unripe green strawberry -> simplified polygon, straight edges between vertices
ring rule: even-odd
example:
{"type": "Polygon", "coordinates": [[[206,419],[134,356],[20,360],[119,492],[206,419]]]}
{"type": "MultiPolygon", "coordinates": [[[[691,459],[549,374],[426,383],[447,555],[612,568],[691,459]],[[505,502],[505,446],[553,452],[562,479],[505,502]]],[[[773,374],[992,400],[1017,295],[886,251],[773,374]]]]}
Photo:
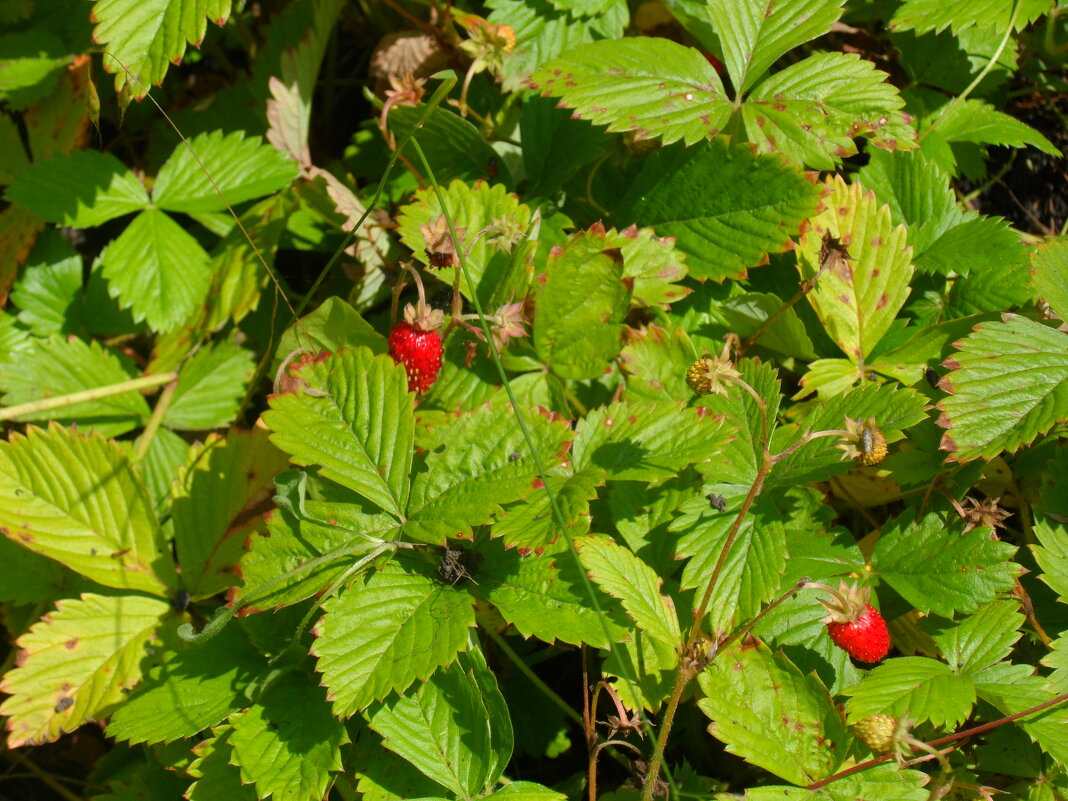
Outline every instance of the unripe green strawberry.
{"type": "Polygon", "coordinates": [[[891,716],[883,714],[876,714],[858,722],[853,727],[854,733],[866,746],[874,752],[882,754],[892,750],[898,725],[898,720],[891,716]]]}

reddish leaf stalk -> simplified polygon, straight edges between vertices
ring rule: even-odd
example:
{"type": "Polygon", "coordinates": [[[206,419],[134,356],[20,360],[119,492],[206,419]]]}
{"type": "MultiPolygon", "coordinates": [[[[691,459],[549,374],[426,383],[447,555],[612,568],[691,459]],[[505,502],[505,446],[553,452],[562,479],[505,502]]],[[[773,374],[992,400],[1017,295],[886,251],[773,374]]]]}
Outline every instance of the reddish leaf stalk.
{"type": "MultiPolygon", "coordinates": [[[[1041,704],[1015,714],[927,742],[925,745],[932,749],[945,744],[977,735],[1060,704],[1068,699],[1068,693],[1064,693],[1041,704]]],[[[894,759],[894,755],[890,753],[864,762],[809,785],[804,788],[811,791],[820,789],[840,779],[863,771],[869,768],[894,759]]]]}

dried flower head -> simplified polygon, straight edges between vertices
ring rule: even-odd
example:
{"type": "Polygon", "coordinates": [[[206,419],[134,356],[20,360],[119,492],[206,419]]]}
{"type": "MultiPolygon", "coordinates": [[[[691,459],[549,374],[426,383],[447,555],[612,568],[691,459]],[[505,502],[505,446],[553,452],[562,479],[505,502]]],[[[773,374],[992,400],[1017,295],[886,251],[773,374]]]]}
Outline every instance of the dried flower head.
{"type": "Polygon", "coordinates": [[[415,305],[410,303],[406,304],[403,313],[405,321],[414,328],[421,331],[436,331],[441,327],[444,315],[441,310],[433,309],[420,299],[415,305]]]}
{"type": "MultiPolygon", "coordinates": [[[[443,268],[455,265],[457,261],[457,252],[458,242],[454,242],[450,234],[448,224],[444,214],[440,214],[433,222],[420,226],[420,232],[423,236],[427,246],[425,250],[429,261],[429,266],[436,268],[443,268]]],[[[466,228],[456,228],[457,239],[461,241],[466,233],[466,228]]]]}
{"type": "Polygon", "coordinates": [[[717,394],[727,395],[726,385],[742,376],[730,360],[729,345],[725,345],[719,356],[702,358],[696,361],[689,367],[686,377],[687,383],[697,395],[717,394]]]}
{"type": "Polygon", "coordinates": [[[851,459],[858,464],[864,466],[874,465],[883,461],[887,454],[887,443],[885,437],[876,425],[874,416],[862,422],[845,417],[845,433],[840,439],[836,447],[844,451],[842,459],[851,459]]]}
{"type": "Polygon", "coordinates": [[[965,522],[965,533],[979,526],[986,526],[995,531],[1004,527],[1004,521],[1012,514],[999,506],[1000,497],[978,502],[975,498],[970,497],[965,500],[965,504],[962,508],[965,522]]]}

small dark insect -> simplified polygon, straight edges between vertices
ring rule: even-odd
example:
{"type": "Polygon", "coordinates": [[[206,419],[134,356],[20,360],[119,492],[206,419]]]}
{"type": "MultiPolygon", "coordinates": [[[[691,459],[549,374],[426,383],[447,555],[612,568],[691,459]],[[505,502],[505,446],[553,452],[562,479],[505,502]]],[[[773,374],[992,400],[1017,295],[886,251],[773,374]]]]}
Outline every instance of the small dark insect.
{"type": "Polygon", "coordinates": [[[726,511],[726,500],[721,496],[715,493],[711,493],[706,496],[711,506],[718,511],[726,511]]]}
{"type": "Polygon", "coordinates": [[[488,159],[486,169],[487,177],[492,180],[496,178],[499,170],[499,161],[498,157],[494,156],[488,159]]]}
{"type": "Polygon", "coordinates": [[[925,369],[924,375],[927,381],[932,388],[938,389],[939,377],[936,371],[929,367],[925,369]]]}
{"type": "Polygon", "coordinates": [[[829,231],[824,234],[822,241],[819,254],[819,258],[821,269],[825,269],[834,266],[839,266],[835,263],[853,260],[846,246],[844,246],[838,238],[832,236],[829,231]]]}
{"type": "Polygon", "coordinates": [[[453,253],[438,251],[432,251],[427,248],[426,253],[431,267],[440,269],[451,266],[455,263],[455,257],[453,253]]]}
{"type": "Polygon", "coordinates": [[[521,456],[520,452],[516,451],[511,453],[508,457],[509,461],[515,461],[519,460],[521,456]]]}
{"type": "Polygon", "coordinates": [[[55,706],[53,710],[57,713],[60,713],[64,711],[74,704],[74,699],[69,697],[62,697],[55,706]]]}
{"type": "Polygon", "coordinates": [[[453,585],[465,579],[477,584],[473,576],[477,571],[483,557],[479,552],[473,551],[446,548],[438,567],[438,572],[440,579],[453,585]]]}
{"type": "Polygon", "coordinates": [[[187,610],[190,604],[191,596],[186,590],[179,590],[174,598],[171,602],[172,607],[176,613],[181,613],[187,610]]]}

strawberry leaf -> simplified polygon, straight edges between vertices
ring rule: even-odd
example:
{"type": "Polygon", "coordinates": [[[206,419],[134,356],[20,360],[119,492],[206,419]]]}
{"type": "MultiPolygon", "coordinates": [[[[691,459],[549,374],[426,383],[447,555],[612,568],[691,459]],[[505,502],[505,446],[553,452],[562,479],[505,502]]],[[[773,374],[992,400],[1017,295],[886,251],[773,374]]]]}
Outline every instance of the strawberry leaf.
{"type": "Polygon", "coordinates": [[[904,101],[894,86],[886,81],[887,75],[853,53],[817,53],[775,74],[756,87],[741,108],[747,137],[764,153],[783,153],[789,160],[826,170],[834,169],[837,160],[857,153],[854,137],[865,136],[878,148],[905,149],[914,147],[915,133],[903,111],[904,101]]]}
{"type": "Polygon", "coordinates": [[[382,736],[384,746],[402,756],[427,776],[447,788],[461,798],[471,798],[480,795],[487,783],[495,782],[495,757],[492,747],[492,727],[507,723],[507,719],[491,718],[489,704],[494,702],[482,695],[488,689],[498,693],[494,682],[492,687],[481,683],[458,662],[438,671],[412,695],[377,704],[365,713],[370,727],[382,736]]]}
{"type": "Polygon", "coordinates": [[[199,430],[224,427],[233,421],[254,369],[253,353],[227,341],[201,347],[181,366],[177,386],[164,418],[164,425],[177,430],[199,430]]]}
{"type": "Polygon", "coordinates": [[[563,187],[582,167],[595,161],[610,146],[610,139],[587,121],[575,119],[549,99],[528,93],[524,98],[520,132],[528,183],[527,194],[532,197],[551,197],[563,187]]]}
{"type": "MultiPolygon", "coordinates": [[[[725,65],[738,95],[748,91],[775,61],[789,50],[828,32],[832,24],[841,16],[843,0],[788,0],[784,2],[773,0],[711,0],[698,12],[701,19],[711,24],[719,35],[725,65]]],[[[669,1],[669,8],[680,4],[669,1]]]]}
{"type": "Polygon", "coordinates": [[[953,671],[974,676],[980,681],[982,671],[1007,658],[1022,635],[1019,629],[1025,620],[1016,601],[997,601],[981,607],[974,613],[958,623],[950,623],[928,618],[928,628],[943,657],[953,671]]]}
{"type": "Polygon", "coordinates": [[[435,582],[426,566],[399,557],[387,565],[358,580],[346,590],[322,603],[326,613],[316,625],[313,651],[336,716],[347,717],[394,692],[402,693],[416,680],[425,681],[440,666],[453,662],[458,651],[468,648],[468,629],[475,624],[472,598],[465,589],[435,582]]]}
{"type": "Polygon", "coordinates": [[[488,20],[494,24],[507,24],[514,30],[517,43],[515,49],[504,61],[504,88],[510,92],[520,88],[531,73],[547,61],[580,45],[601,39],[619,40],[630,20],[628,5],[624,0],[600,0],[591,7],[574,13],[551,0],[487,0],[486,6],[492,10],[488,20]]]}
{"type": "Polygon", "coordinates": [[[196,135],[186,143],[181,143],[160,169],[153,186],[152,197],[155,206],[168,211],[191,213],[195,212],[224,211],[231,206],[283,189],[298,175],[299,167],[295,162],[257,137],[246,137],[240,130],[225,134],[220,130],[196,135]]]}
{"type": "Polygon", "coordinates": [[[161,83],[170,63],[180,61],[185,52],[187,43],[199,46],[205,35],[208,18],[221,27],[229,17],[231,6],[229,0],[195,0],[191,3],[180,0],[97,0],[92,12],[96,25],[93,35],[95,41],[105,46],[104,68],[115,75],[115,93],[125,90],[137,99],[143,98],[151,85],[161,83]]]}
{"type": "Polygon", "coordinates": [[[80,228],[94,227],[121,216],[147,208],[150,204],[148,194],[139,179],[112,154],[89,150],[77,150],[39,161],[20,173],[6,192],[6,200],[22,207],[48,222],[80,228]]]}
{"type": "MultiPolygon", "coordinates": [[[[473,182],[479,179],[487,179],[492,183],[500,183],[510,188],[514,188],[514,182],[505,163],[499,159],[496,152],[472,123],[447,109],[435,107],[424,121],[425,105],[413,106],[397,105],[390,110],[388,118],[390,130],[398,143],[419,123],[419,141],[429,162],[434,168],[435,178],[444,186],[457,179],[473,182]],[[490,159],[497,159],[496,173],[491,176],[490,159]]],[[[413,164],[419,164],[419,158],[410,142],[401,153],[413,164]]]]}
{"type": "Polygon", "coordinates": [[[586,644],[600,648],[608,648],[625,637],[625,629],[609,617],[597,614],[566,542],[560,542],[547,546],[535,554],[523,555],[515,549],[506,550],[499,540],[480,543],[479,550],[484,556],[478,574],[480,592],[523,637],[533,636],[550,643],[557,640],[575,645],[586,644]]]}
{"type": "MultiPolygon", "coordinates": [[[[855,801],[860,798],[872,801],[926,801],[930,796],[930,791],[925,786],[929,781],[929,775],[918,770],[900,769],[892,764],[880,764],[857,774],[843,777],[826,786],[811,792],[812,801],[855,801]]],[[[795,787],[764,786],[746,789],[745,801],[792,801],[800,791],[795,787]]]]}
{"type": "Polygon", "coordinates": [[[148,494],[118,445],[95,434],[87,436],[71,432],[52,423],[47,431],[30,426],[24,435],[13,433],[0,446],[0,526],[6,536],[38,553],[54,559],[102,585],[127,590],[137,590],[159,596],[170,596],[176,585],[175,569],[148,494]]]}
{"type": "Polygon", "coordinates": [[[608,125],[608,132],[629,132],[637,140],[658,137],[666,145],[681,140],[688,145],[717,136],[729,121],[733,108],[725,93],[718,74],[698,51],[666,39],[640,37],[610,41],[595,42],[570,49],[561,57],[544,64],[530,76],[528,85],[531,89],[561,98],[561,104],[574,110],[574,115],[600,125],[608,125]]]}
{"type": "Polygon", "coordinates": [[[13,304],[19,308],[18,320],[36,336],[45,338],[50,334],[64,334],[77,333],[81,327],[83,276],[83,261],[72,245],[56,230],[47,230],[39,237],[18,281],[13,286],[10,298],[13,304]]]}
{"type": "Polygon", "coordinates": [[[826,180],[829,196],[824,199],[825,211],[810,220],[810,229],[803,235],[798,252],[798,268],[804,280],[819,279],[807,297],[829,334],[852,361],[861,365],[890,327],[910,292],[909,284],[913,271],[911,252],[905,247],[906,231],[903,226],[893,227],[888,207],[880,207],[872,193],[863,193],[859,183],[847,186],[839,175],[826,180]],[[835,237],[848,249],[849,259],[831,254],[825,267],[821,261],[820,254],[825,236],[835,237]]]}
{"type": "Polygon", "coordinates": [[[1046,137],[1030,126],[980,100],[970,99],[943,109],[940,117],[938,112],[923,121],[924,125],[937,121],[937,134],[947,142],[968,142],[993,145],[1003,145],[1020,148],[1030,144],[1041,151],[1054,156],[1061,156],[1060,151],[1046,137]]]}
{"type": "Polygon", "coordinates": [[[170,742],[196,734],[219,723],[229,714],[248,703],[238,688],[246,685],[266,667],[266,661],[249,644],[238,627],[230,626],[222,631],[211,647],[175,648],[172,642],[146,671],[144,681],[115,712],[107,728],[108,735],[134,744],[170,742]]]}
{"type": "Polygon", "coordinates": [[[185,588],[195,601],[215,595],[236,583],[235,566],[245,551],[245,543],[253,531],[263,529],[261,515],[274,491],[274,477],[286,467],[286,456],[272,446],[262,428],[246,432],[234,428],[225,438],[215,435],[191,447],[172,489],[171,521],[185,588]]]}
{"type": "Polygon", "coordinates": [[[680,401],[675,403],[616,403],[594,409],[579,423],[572,449],[573,463],[576,470],[592,467],[601,468],[610,479],[658,482],[676,475],[689,464],[711,462],[732,433],[716,415],[709,414],[702,408],[684,408],[680,401]]]}
{"type": "Polygon", "coordinates": [[[697,704],[712,721],[708,728],[710,733],[725,744],[727,750],[794,784],[805,785],[833,774],[845,758],[849,739],[840,717],[827,690],[815,674],[805,675],[781,654],[774,654],[764,644],[736,645],[699,674],[698,679],[705,696],[697,704]]]}
{"type": "MultiPolygon", "coordinates": [[[[778,590],[787,559],[786,540],[783,524],[794,502],[783,497],[775,503],[767,496],[758,496],[738,529],[718,577],[709,604],[709,625],[716,634],[728,632],[737,621],[751,619],[778,590]],[[785,506],[787,510],[780,509],[778,504],[785,506]]],[[[678,557],[688,558],[680,583],[683,589],[694,588],[703,590],[721,556],[745,494],[744,487],[725,485],[716,489],[725,502],[725,511],[721,512],[711,507],[705,496],[699,496],[682,506],[680,516],[671,528],[681,534],[677,547],[678,557]]]]}
{"type": "Polygon", "coordinates": [[[602,591],[618,599],[640,630],[672,649],[680,643],[680,630],[674,606],[669,596],[661,595],[662,581],[653,570],[626,548],[603,536],[591,536],[574,541],[581,559],[592,580],[602,591]]]}
{"type": "Polygon", "coordinates": [[[819,191],[797,170],[787,166],[777,157],[755,156],[745,148],[729,147],[722,138],[690,148],[672,147],[659,150],[646,158],[642,169],[625,196],[618,203],[613,218],[622,222],[653,226],[660,236],[674,236],[676,248],[686,254],[692,278],[720,280],[744,273],[745,269],[761,264],[768,253],[781,252],[793,246],[790,240],[817,208],[819,191]]]}
{"type": "Polygon", "coordinates": [[[699,463],[698,471],[707,476],[709,480],[746,487],[754,481],[763,457],[763,443],[765,435],[770,436],[772,431],[763,431],[765,418],[773,423],[779,410],[781,398],[778,374],[771,366],[747,358],[735,364],[744,379],[763,400],[766,407],[766,415],[762,413],[754,398],[745,390],[738,386],[729,386],[726,394],[713,394],[699,398],[698,405],[711,412],[713,417],[723,417],[723,427],[730,438],[712,455],[713,459],[699,463]]]}
{"type": "MultiPolygon", "coordinates": [[[[990,671],[987,680],[976,684],[978,695],[1005,716],[1014,715],[1052,700],[1056,696],[1046,685],[1045,679],[1039,676],[1031,675],[1033,670],[1030,665],[1011,665],[1004,668],[1000,677],[995,669],[990,671]]],[[[1062,707],[1023,717],[1015,724],[1021,728],[1048,753],[1051,759],[1063,764],[1068,758],[1068,710],[1062,707]]]]}
{"type": "MultiPolygon", "coordinates": [[[[817,406],[800,425],[782,426],[776,430],[772,445],[773,453],[781,453],[802,440],[808,433],[843,429],[846,418],[860,421],[874,416],[876,424],[889,444],[904,438],[903,431],[927,419],[925,398],[917,392],[890,385],[867,384],[840,394],[817,406]]],[[[765,487],[786,486],[825,480],[833,475],[849,472],[855,465],[844,457],[843,451],[835,447],[837,441],[832,437],[822,437],[807,442],[776,463],[765,487]]]]}
{"type": "Polygon", "coordinates": [[[553,249],[543,273],[538,275],[532,340],[539,357],[557,375],[565,379],[580,380],[594,378],[604,373],[622,347],[623,319],[628,308],[630,290],[623,281],[623,257],[620,248],[613,247],[601,226],[573,235],[562,250],[553,249]]]}
{"type": "Polygon", "coordinates": [[[233,730],[227,725],[220,725],[211,730],[214,736],[204,740],[193,747],[192,752],[195,756],[187,770],[188,774],[196,779],[190,786],[185,795],[188,801],[259,801],[254,786],[245,785],[242,781],[239,769],[231,763],[233,750],[228,739],[233,730]]]}
{"type": "MultiPolygon", "coordinates": [[[[488,524],[503,505],[537,492],[536,483],[537,471],[527,449],[523,433],[511,408],[483,408],[434,429],[432,441],[425,442],[422,447],[434,451],[427,456],[427,472],[419,474],[414,480],[404,532],[414,540],[442,545],[447,537],[471,537],[472,526],[488,524]],[[485,438],[485,431],[494,431],[493,438],[485,438]]],[[[549,469],[560,461],[570,437],[570,431],[559,422],[553,422],[544,415],[524,413],[543,464],[549,469]]]]}
{"type": "Polygon", "coordinates": [[[20,649],[19,666],[5,674],[0,684],[0,691],[10,695],[0,707],[0,715],[7,717],[8,747],[51,742],[90,719],[105,717],[141,679],[140,665],[146,643],[171,609],[167,601],[141,596],[106,596],[86,594],[79,599],[65,599],[57,602],[56,610],[36,624],[15,643],[20,649]]]}
{"type": "Polygon", "coordinates": [[[1018,315],[1004,314],[1002,320],[980,323],[971,335],[955,344],[960,351],[946,363],[954,369],[943,380],[942,387],[953,394],[939,403],[943,413],[938,422],[947,430],[940,447],[951,452],[951,459],[962,461],[978,458],[990,459],[1004,450],[1013,451],[1030,442],[1068,416],[1068,339],[1063,332],[1018,315]]]}
{"type": "Polygon", "coordinates": [[[314,394],[276,395],[270,398],[271,409],[263,414],[264,421],[273,432],[272,441],[298,465],[322,465],[321,475],[353,490],[396,517],[402,517],[407,505],[414,433],[412,402],[405,371],[387,356],[375,356],[366,348],[338,352],[325,361],[303,368],[300,374],[314,394]]]}
{"type": "Polygon", "coordinates": [[[1031,281],[1038,294],[1046,300],[1052,309],[1062,320],[1068,318],[1068,240],[1054,238],[1043,243],[1031,253],[1031,281]]]}
{"type": "Polygon", "coordinates": [[[678,326],[668,330],[656,324],[652,324],[643,330],[631,330],[619,358],[628,379],[623,397],[629,401],[649,400],[673,402],[692,393],[685,381],[686,370],[700,354],[684,329],[678,326]]]}
{"type": "Polygon", "coordinates": [[[970,716],[976,699],[976,691],[971,676],[959,674],[946,664],[926,657],[906,656],[895,658],[876,667],[858,684],[845,690],[847,719],[851,724],[875,714],[885,714],[900,718],[905,716],[920,722],[930,720],[936,727],[957,726],[970,716]]]}
{"type": "Polygon", "coordinates": [[[326,795],[333,780],[331,773],[342,769],[340,746],[350,742],[343,723],[331,715],[323,688],[304,673],[289,672],[272,685],[259,701],[244,711],[233,713],[228,720],[233,729],[229,737],[232,748],[231,762],[240,768],[242,783],[254,784],[259,798],[270,797],[276,801],[314,801],[326,795]]]}
{"type": "Polygon", "coordinates": [[[993,601],[997,593],[1011,590],[1021,567],[1011,560],[1017,548],[1009,543],[990,540],[988,528],[978,527],[962,534],[957,527],[948,528],[941,515],[930,513],[916,521],[907,513],[885,526],[872,557],[873,572],[922,612],[933,612],[948,618],[959,612],[972,613],[981,605],[993,601]]]}
{"type": "Polygon", "coordinates": [[[267,522],[267,531],[250,536],[247,552],[240,558],[239,573],[244,583],[239,597],[249,613],[292,605],[322,593],[360,560],[374,554],[384,539],[397,536],[397,523],[386,514],[368,515],[351,503],[325,503],[308,500],[299,504],[302,515],[297,517],[298,509],[284,508],[289,502],[286,477],[291,478],[293,474],[275,479],[280,493],[276,500],[282,508],[273,513],[267,522]]]}
{"type": "Polygon", "coordinates": [[[1038,542],[1030,546],[1035,559],[1042,571],[1041,580],[1063,599],[1068,598],[1068,493],[1065,486],[1065,478],[1068,474],[1068,459],[1059,449],[1047,468],[1045,485],[1043,489],[1041,503],[1035,506],[1034,532],[1038,542]]]}
{"type": "MultiPolygon", "coordinates": [[[[487,311],[525,294],[529,280],[527,264],[534,243],[524,240],[508,252],[490,243],[490,235],[483,235],[471,244],[480,231],[504,219],[524,232],[529,229],[532,219],[532,210],[509,193],[503,184],[489,185],[481,182],[472,187],[455,179],[442,192],[447,209],[460,237],[457,250],[464,253],[471,279],[475,286],[480,300],[487,311]]],[[[429,264],[428,243],[420,228],[437,220],[443,213],[436,194],[432,188],[416,192],[414,202],[402,207],[397,217],[399,238],[413,253],[415,260],[429,264]]],[[[461,281],[461,292],[470,300],[470,288],[466,281],[461,281]]]]}
{"type": "Polygon", "coordinates": [[[1022,30],[1032,21],[1050,9],[1050,0],[904,0],[903,4],[898,8],[891,21],[891,26],[899,30],[914,30],[918,32],[941,31],[950,26],[956,34],[972,26],[991,27],[1000,32],[1007,28],[1015,7],[1019,4],[1020,8],[1015,20],[1015,30],[1022,30]]]}
{"type": "Polygon", "coordinates": [[[167,214],[153,207],[141,212],[117,239],[110,243],[102,255],[109,292],[120,300],[121,308],[129,308],[136,322],[145,321],[157,332],[168,332],[178,327],[205,298],[211,280],[210,257],[197,241],[167,214]]]}
{"type": "MultiPolygon", "coordinates": [[[[519,549],[524,552],[541,551],[558,540],[560,532],[546,491],[539,489],[523,501],[510,505],[499,515],[492,529],[492,536],[501,538],[506,547],[519,549]]],[[[573,537],[588,532],[590,519],[589,504],[597,495],[597,488],[604,485],[606,476],[603,470],[595,467],[584,467],[572,473],[549,472],[549,484],[567,527],[566,535],[573,537]]]]}

